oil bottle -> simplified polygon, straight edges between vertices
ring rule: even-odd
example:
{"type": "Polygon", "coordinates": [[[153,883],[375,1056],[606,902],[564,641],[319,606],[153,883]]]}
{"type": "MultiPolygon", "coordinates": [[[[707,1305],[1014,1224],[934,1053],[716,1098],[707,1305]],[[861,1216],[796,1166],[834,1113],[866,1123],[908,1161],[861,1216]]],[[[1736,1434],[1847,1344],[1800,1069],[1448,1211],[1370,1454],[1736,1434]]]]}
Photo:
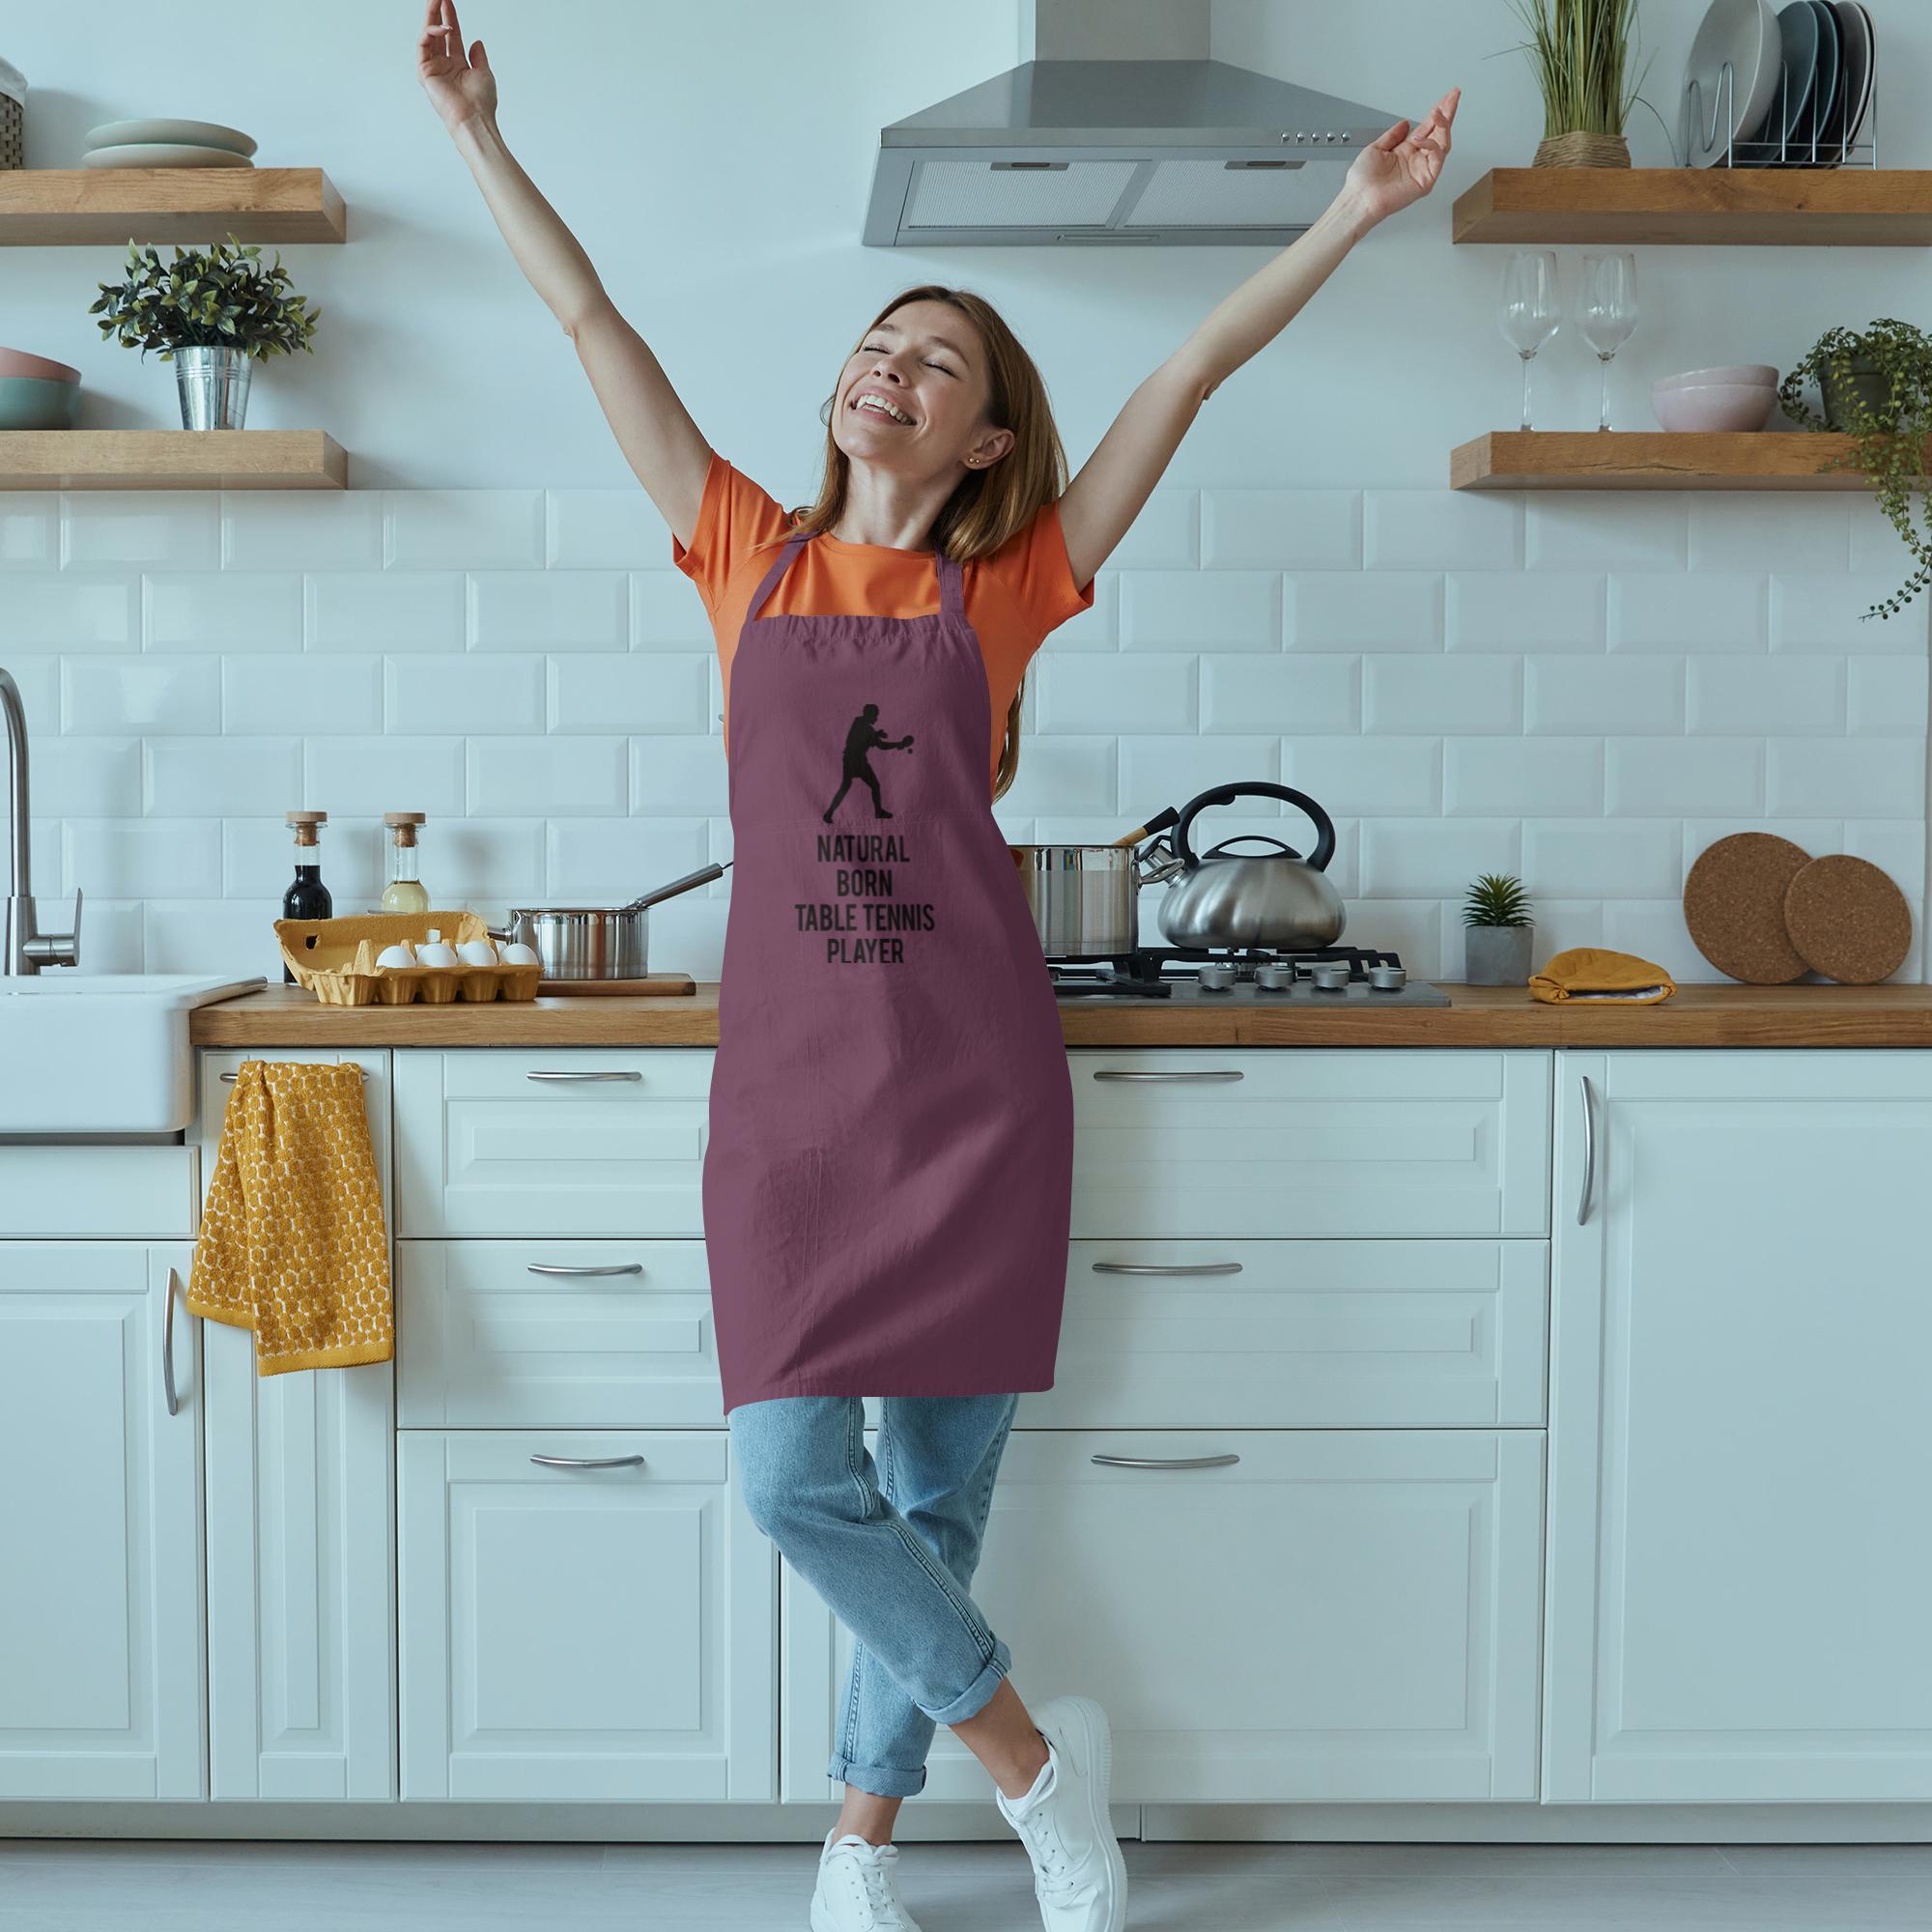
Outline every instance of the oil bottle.
{"type": "MultiPolygon", "coordinates": [[[[285,812],[285,822],[294,829],[296,857],[294,880],[282,898],[284,918],[315,920],[332,917],[332,897],[321,879],[318,833],[328,817],[325,810],[300,810],[285,812]]],[[[295,975],[284,961],[283,983],[296,984],[295,975]]]]}
{"type": "Polygon", "coordinates": [[[385,913],[420,913],[429,909],[430,898],[420,879],[417,830],[427,819],[422,811],[394,811],[384,814],[384,824],[391,830],[386,883],[381,898],[381,909],[385,913]]]}

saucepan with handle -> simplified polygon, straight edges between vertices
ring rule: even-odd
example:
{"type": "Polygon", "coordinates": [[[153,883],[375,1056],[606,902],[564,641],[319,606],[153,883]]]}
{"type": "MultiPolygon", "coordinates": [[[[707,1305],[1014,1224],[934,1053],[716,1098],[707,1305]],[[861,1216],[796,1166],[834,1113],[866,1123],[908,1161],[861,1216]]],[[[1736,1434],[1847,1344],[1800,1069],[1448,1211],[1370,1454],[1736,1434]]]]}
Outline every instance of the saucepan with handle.
{"type": "Polygon", "coordinates": [[[1179,812],[1168,807],[1117,841],[1100,842],[1009,843],[1047,959],[1115,958],[1132,952],[1139,943],[1139,892],[1144,885],[1163,880],[1179,868],[1179,860],[1151,844],[1142,851],[1141,841],[1178,822],[1179,812]]]}
{"type": "Polygon", "coordinates": [[[641,979],[647,974],[647,907],[719,878],[732,862],[728,860],[701,867],[621,905],[572,903],[510,906],[504,927],[488,927],[492,939],[527,944],[537,952],[545,980],[591,980],[641,979]]]}

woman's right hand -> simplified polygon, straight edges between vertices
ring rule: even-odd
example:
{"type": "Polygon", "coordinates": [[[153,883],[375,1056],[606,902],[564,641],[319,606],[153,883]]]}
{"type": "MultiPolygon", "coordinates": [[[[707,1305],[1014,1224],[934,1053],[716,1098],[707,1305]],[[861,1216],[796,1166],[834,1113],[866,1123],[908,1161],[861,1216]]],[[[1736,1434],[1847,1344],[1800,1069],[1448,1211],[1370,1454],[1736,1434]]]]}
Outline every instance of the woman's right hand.
{"type": "Polygon", "coordinates": [[[497,84],[481,41],[476,42],[466,56],[453,0],[427,0],[426,23],[418,43],[418,77],[437,112],[452,134],[468,121],[494,118],[497,103],[497,84]]]}

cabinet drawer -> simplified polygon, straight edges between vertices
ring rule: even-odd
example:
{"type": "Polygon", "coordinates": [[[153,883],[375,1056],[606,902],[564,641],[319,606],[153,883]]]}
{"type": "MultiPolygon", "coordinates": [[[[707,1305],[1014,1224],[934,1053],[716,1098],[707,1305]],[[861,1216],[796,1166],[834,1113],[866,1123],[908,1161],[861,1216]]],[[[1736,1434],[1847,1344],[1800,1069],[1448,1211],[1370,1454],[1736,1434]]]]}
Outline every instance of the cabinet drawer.
{"type": "Polygon", "coordinates": [[[1016,1422],[1037,1427],[1540,1427],[1544,1421],[1548,1247],[1541,1241],[1540,1240],[1074,1241],[1070,1248],[1066,1297],[1053,1388],[1022,1395],[1016,1422]]]}
{"type": "Polygon", "coordinates": [[[196,1231],[201,1189],[198,1151],[192,1145],[76,1145],[38,1144],[0,1146],[0,1237],[44,1238],[191,1237],[196,1231]]]}
{"type": "Polygon", "coordinates": [[[713,1052],[708,1048],[517,1050],[481,1048],[446,1051],[404,1050],[396,1055],[398,1235],[409,1236],[701,1236],[700,1185],[713,1052]]]}
{"type": "Polygon", "coordinates": [[[398,1416],[401,1427],[556,1428],[724,1427],[702,1241],[701,1240],[404,1240],[397,1245],[398,1416]]]}
{"type": "Polygon", "coordinates": [[[1076,1126],[1071,1234],[1079,1237],[1169,1236],[1546,1236],[1551,1056],[1540,1050],[1342,1048],[1233,1050],[1082,1049],[1070,1053],[1076,1126]]]}

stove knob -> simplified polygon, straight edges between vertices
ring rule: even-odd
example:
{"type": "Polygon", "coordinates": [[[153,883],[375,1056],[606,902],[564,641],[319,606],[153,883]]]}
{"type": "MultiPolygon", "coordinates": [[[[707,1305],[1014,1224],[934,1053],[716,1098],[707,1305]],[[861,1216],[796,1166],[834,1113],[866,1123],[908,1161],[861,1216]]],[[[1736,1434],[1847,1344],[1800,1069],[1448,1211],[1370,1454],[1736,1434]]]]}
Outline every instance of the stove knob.
{"type": "Polygon", "coordinates": [[[1368,968],[1370,983],[1374,989],[1400,990],[1406,982],[1406,969],[1397,964],[1378,963],[1368,968]]]}
{"type": "Polygon", "coordinates": [[[1203,961],[1198,970],[1198,984],[1202,991],[1224,991],[1230,989],[1235,983],[1236,976],[1234,965],[1226,961],[1203,961]]]}
{"type": "Polygon", "coordinates": [[[1281,960],[1271,960],[1259,963],[1254,971],[1257,986],[1268,990],[1287,991],[1292,989],[1294,981],[1294,971],[1292,962],[1281,960]]]}
{"type": "Polygon", "coordinates": [[[1346,991],[1350,977],[1350,969],[1347,961],[1323,961],[1315,963],[1311,968],[1311,976],[1317,989],[1323,991],[1346,991]]]}

